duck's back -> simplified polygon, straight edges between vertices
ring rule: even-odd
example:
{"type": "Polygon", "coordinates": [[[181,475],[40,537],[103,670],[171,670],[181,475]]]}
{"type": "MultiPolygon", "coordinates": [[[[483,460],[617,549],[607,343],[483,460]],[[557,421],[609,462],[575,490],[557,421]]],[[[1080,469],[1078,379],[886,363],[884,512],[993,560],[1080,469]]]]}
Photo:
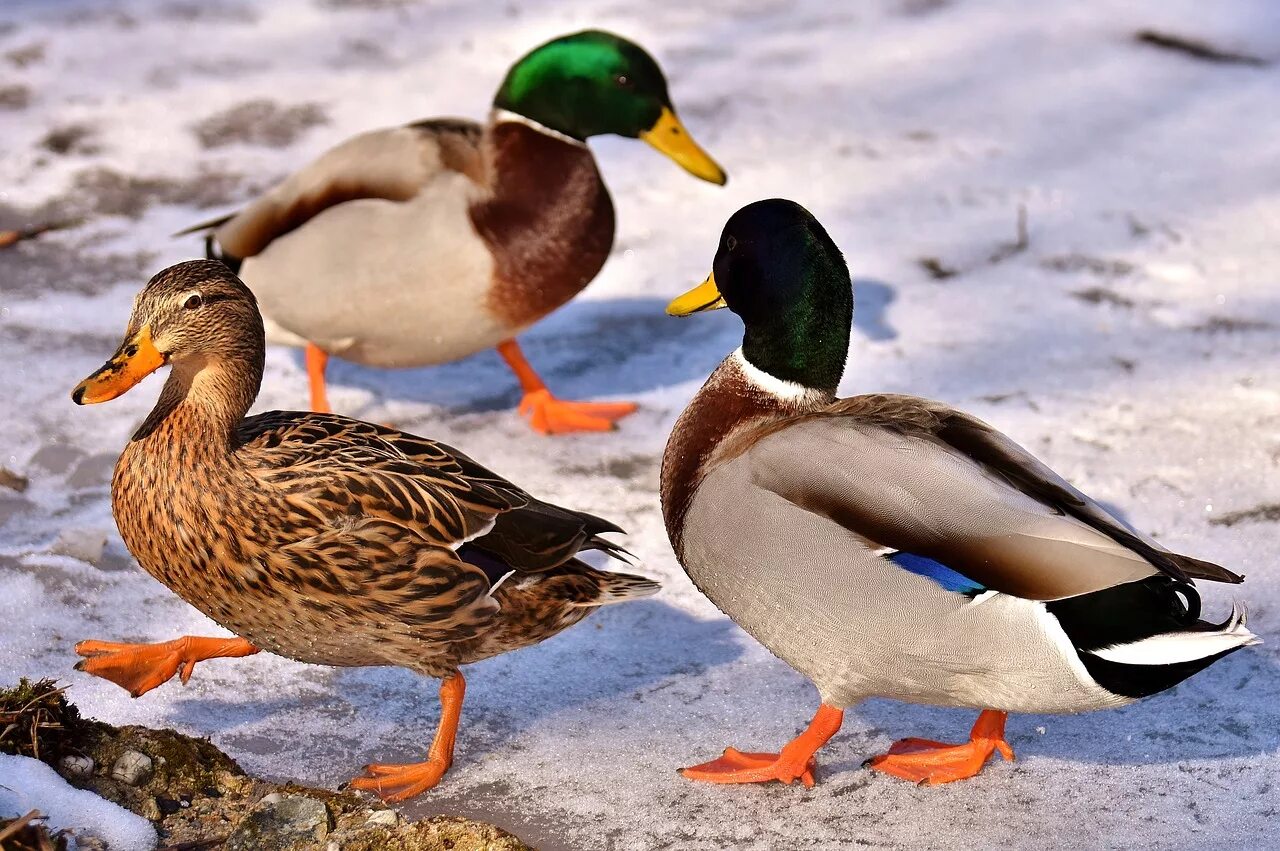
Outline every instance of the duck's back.
{"type": "Polygon", "coordinates": [[[482,128],[474,124],[425,122],[421,125],[377,131],[359,136],[328,152],[227,223],[216,234],[221,246],[233,255],[245,257],[240,273],[258,297],[273,341],[294,344],[310,341],[347,359],[376,366],[406,366],[449,361],[492,346],[509,335],[484,304],[483,294],[494,274],[493,255],[470,221],[469,208],[486,193],[479,147],[482,128]]]}
{"type": "Polygon", "coordinates": [[[610,252],[614,231],[613,205],[588,147],[516,121],[503,121],[489,127],[448,119],[363,134],[333,149],[222,225],[214,236],[229,256],[242,259],[241,275],[258,296],[271,341],[298,346],[310,341],[348,360],[386,368],[425,365],[454,361],[509,339],[572,298],[596,276],[610,252]]]}

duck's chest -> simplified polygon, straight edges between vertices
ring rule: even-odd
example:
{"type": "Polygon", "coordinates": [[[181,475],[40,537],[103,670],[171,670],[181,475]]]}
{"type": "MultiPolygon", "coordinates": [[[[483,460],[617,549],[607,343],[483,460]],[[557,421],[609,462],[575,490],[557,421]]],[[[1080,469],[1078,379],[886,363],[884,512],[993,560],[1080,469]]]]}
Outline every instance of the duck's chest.
{"type": "Polygon", "coordinates": [[[511,327],[525,327],[570,300],[598,274],[611,252],[615,229],[614,206],[590,150],[583,144],[558,138],[516,122],[503,122],[492,129],[493,195],[470,208],[471,223],[489,247],[495,263],[487,307],[511,327]]]}
{"type": "Polygon", "coordinates": [[[226,496],[237,492],[236,471],[228,464],[200,457],[180,457],[172,452],[147,451],[140,440],[130,444],[117,462],[112,486],[112,511],[125,544],[144,570],[214,619],[240,581],[245,566],[255,558],[252,524],[246,527],[243,519],[254,516],[254,507],[226,496]],[[246,530],[251,534],[227,534],[232,528],[246,530]]]}

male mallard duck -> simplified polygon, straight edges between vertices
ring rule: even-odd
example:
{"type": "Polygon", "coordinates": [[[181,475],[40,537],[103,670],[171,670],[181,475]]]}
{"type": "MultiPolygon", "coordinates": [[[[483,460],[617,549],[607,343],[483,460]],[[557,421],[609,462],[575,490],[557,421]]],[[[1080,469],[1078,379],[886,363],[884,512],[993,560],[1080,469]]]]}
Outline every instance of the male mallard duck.
{"type": "Polygon", "coordinates": [[[495,346],[519,379],[524,395],[519,407],[539,433],[607,430],[636,407],[630,403],[581,403],[556,400],[524,357],[514,337],[579,293],[596,276],[610,253],[614,235],[614,207],[585,139],[606,133],[641,138],[701,179],[724,185],[726,174],[696,145],[675,114],[660,67],[640,46],[607,32],[585,31],[555,39],[533,50],[510,69],[497,94],[487,124],[444,118],[362,134],[332,149],[238,213],[183,232],[213,228],[208,251],[242,274],[261,302],[272,341],[305,346],[313,410],[329,412],[324,380],[328,354],[373,367],[406,367],[447,363],[495,346]]]}
{"type": "Polygon", "coordinates": [[[166,363],[173,366],[156,405],[129,442],[116,465],[112,486],[112,508],[123,539],[144,570],[240,638],[184,637],[155,645],[81,641],[79,669],[119,684],[137,696],[180,674],[185,683],[197,661],[268,651],[301,661],[338,666],[401,666],[441,679],[442,717],[426,763],[371,766],[352,785],[400,800],[436,785],[449,766],[465,688],[459,666],[543,641],[604,605],[653,594],[659,585],[641,577],[596,570],[574,557],[583,550],[622,551],[599,535],[620,530],[607,520],[542,502],[448,446],[377,425],[333,415],[279,411],[245,417],[258,392],[264,365],[264,331],[254,296],[224,264],[206,260],[178,264],[157,274],[136,299],[124,341],[109,362],[75,388],[71,398],[80,405],[116,398],[166,363]]]}
{"type": "Polygon", "coordinates": [[[843,709],[871,696],[983,710],[967,744],[957,745],[907,738],[869,762],[873,768],[915,782],[940,783],[975,776],[995,749],[1013,759],[1003,734],[1006,712],[1076,712],[1122,705],[1170,687],[1240,647],[1258,643],[1238,609],[1221,625],[1203,621],[1193,579],[1238,583],[1243,578],[1217,565],[1166,550],[1135,532],[991,426],[941,403],[902,395],[835,396],[847,354],[852,314],[851,280],[840,251],[814,217],[794,202],[774,199],[746,206],[727,221],[708,281],[670,304],[668,312],[679,316],[728,306],[745,324],[744,344],[719,366],[679,418],[665,451],[660,487],[667,530],[677,556],[696,585],[742,628],[816,684],[823,703],[807,729],[775,755],[728,750],[717,760],[683,770],[688,778],[721,783],[813,781],[814,754],[842,725],[843,709]]]}

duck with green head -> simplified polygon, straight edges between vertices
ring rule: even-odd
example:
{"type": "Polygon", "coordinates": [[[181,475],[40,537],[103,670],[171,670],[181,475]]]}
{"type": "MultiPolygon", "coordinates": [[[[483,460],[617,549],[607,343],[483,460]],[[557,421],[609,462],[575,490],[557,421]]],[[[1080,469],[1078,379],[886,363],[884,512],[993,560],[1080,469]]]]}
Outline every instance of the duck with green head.
{"type": "Polygon", "coordinates": [[[1236,583],[1243,578],[1215,564],[1169,551],[1132,529],[987,423],[939,402],[891,393],[836,398],[848,350],[853,302],[849,270],[832,239],[807,209],[775,198],[746,206],[727,221],[708,281],[670,304],[669,313],[682,316],[727,306],[745,323],[744,344],[717,368],[677,421],[663,457],[661,492],[667,530],[678,558],[696,585],[734,621],[817,686],[822,704],[807,729],[777,753],[746,753],[730,748],[719,758],[683,771],[691,779],[721,783],[813,781],[814,755],[840,728],[844,709],[872,696],[983,710],[966,744],[905,738],[869,762],[874,769],[918,783],[941,783],[974,776],[995,751],[1012,760],[1004,735],[1006,712],[1075,712],[1119,706],[1168,688],[1234,651],[1258,642],[1239,608],[1220,624],[1202,620],[1195,580],[1236,583]]]}
{"type": "Polygon", "coordinates": [[[726,174],[691,138],[676,115],[661,68],[640,46],[608,32],[585,31],[555,39],[531,51],[510,69],[497,94],[487,123],[441,118],[362,134],[326,152],[237,213],[186,231],[209,230],[208,252],[238,271],[262,304],[270,341],[305,346],[313,409],[329,411],[324,375],[329,355],[378,368],[444,364],[495,346],[522,384],[520,410],[541,433],[608,430],[635,405],[557,400],[524,358],[515,336],[578,294],[598,274],[611,250],[615,229],[613,204],[586,140],[604,133],[643,139],[699,178],[724,185],[726,174]]]}

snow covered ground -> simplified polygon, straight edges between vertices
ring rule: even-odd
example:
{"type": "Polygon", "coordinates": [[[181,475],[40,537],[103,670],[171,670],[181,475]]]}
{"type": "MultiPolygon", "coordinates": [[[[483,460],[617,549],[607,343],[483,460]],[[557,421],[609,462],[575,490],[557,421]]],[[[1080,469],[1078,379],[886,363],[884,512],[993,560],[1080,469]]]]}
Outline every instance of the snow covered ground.
{"type": "MultiPolygon", "coordinates": [[[[1280,847],[1280,546],[1280,146],[1280,68],[1207,61],[1135,41],[1142,28],[1199,38],[1231,50],[1280,61],[1280,7],[1270,0],[1032,3],[1005,0],[518,2],[350,0],[5,1],[0,22],[0,226],[80,213],[88,223],[0,253],[0,465],[30,479],[25,492],[0,488],[0,677],[59,675],[84,711],[112,722],[167,725],[209,737],[254,772],[337,785],[367,761],[420,759],[437,721],[436,684],[399,670],[328,670],[265,656],[201,664],[188,687],[170,684],[139,699],[72,671],[74,641],[85,637],[156,640],[217,629],[131,563],[109,515],[108,473],[129,432],[154,401],[157,379],[111,405],[77,410],[67,392],[117,345],[133,293],[160,267],[198,254],[198,240],[168,234],[241,202],[317,152],[359,130],[435,115],[481,116],[508,63],[540,40],[581,27],[602,26],[636,38],[663,63],[685,123],[732,175],[725,190],[695,181],[639,142],[593,140],[619,211],[616,254],[585,295],[527,335],[527,354],[564,396],[636,398],[643,406],[615,435],[539,439],[515,416],[515,382],[492,353],[439,369],[381,373],[339,363],[330,372],[336,409],[455,443],[539,495],[615,518],[664,594],[609,611],[541,646],[472,667],[456,765],[442,786],[405,807],[410,815],[451,812],[488,818],[547,848],[1132,847],[1280,847]],[[1214,614],[1238,594],[1267,645],[1241,652],[1171,692],[1127,709],[1077,717],[1013,717],[1009,733],[1019,759],[962,784],[920,789],[860,767],[901,735],[963,738],[974,714],[874,701],[849,713],[844,730],[821,755],[818,787],[700,787],[674,772],[732,745],[773,750],[796,732],[815,709],[815,690],[729,623],[689,584],[666,543],[657,502],[657,465],[670,424],[707,373],[738,341],[739,327],[728,313],[682,322],[663,316],[661,305],[705,275],[723,220],[744,202],[775,195],[791,196],[817,213],[846,252],[858,286],[858,319],[844,391],[889,390],[942,398],[987,418],[1164,543],[1249,574],[1241,589],[1205,589],[1214,614]],[[1026,210],[1026,243],[1014,248],[1019,210],[1026,210]]],[[[298,353],[272,349],[259,409],[304,406],[306,384],[298,353]]]]}

